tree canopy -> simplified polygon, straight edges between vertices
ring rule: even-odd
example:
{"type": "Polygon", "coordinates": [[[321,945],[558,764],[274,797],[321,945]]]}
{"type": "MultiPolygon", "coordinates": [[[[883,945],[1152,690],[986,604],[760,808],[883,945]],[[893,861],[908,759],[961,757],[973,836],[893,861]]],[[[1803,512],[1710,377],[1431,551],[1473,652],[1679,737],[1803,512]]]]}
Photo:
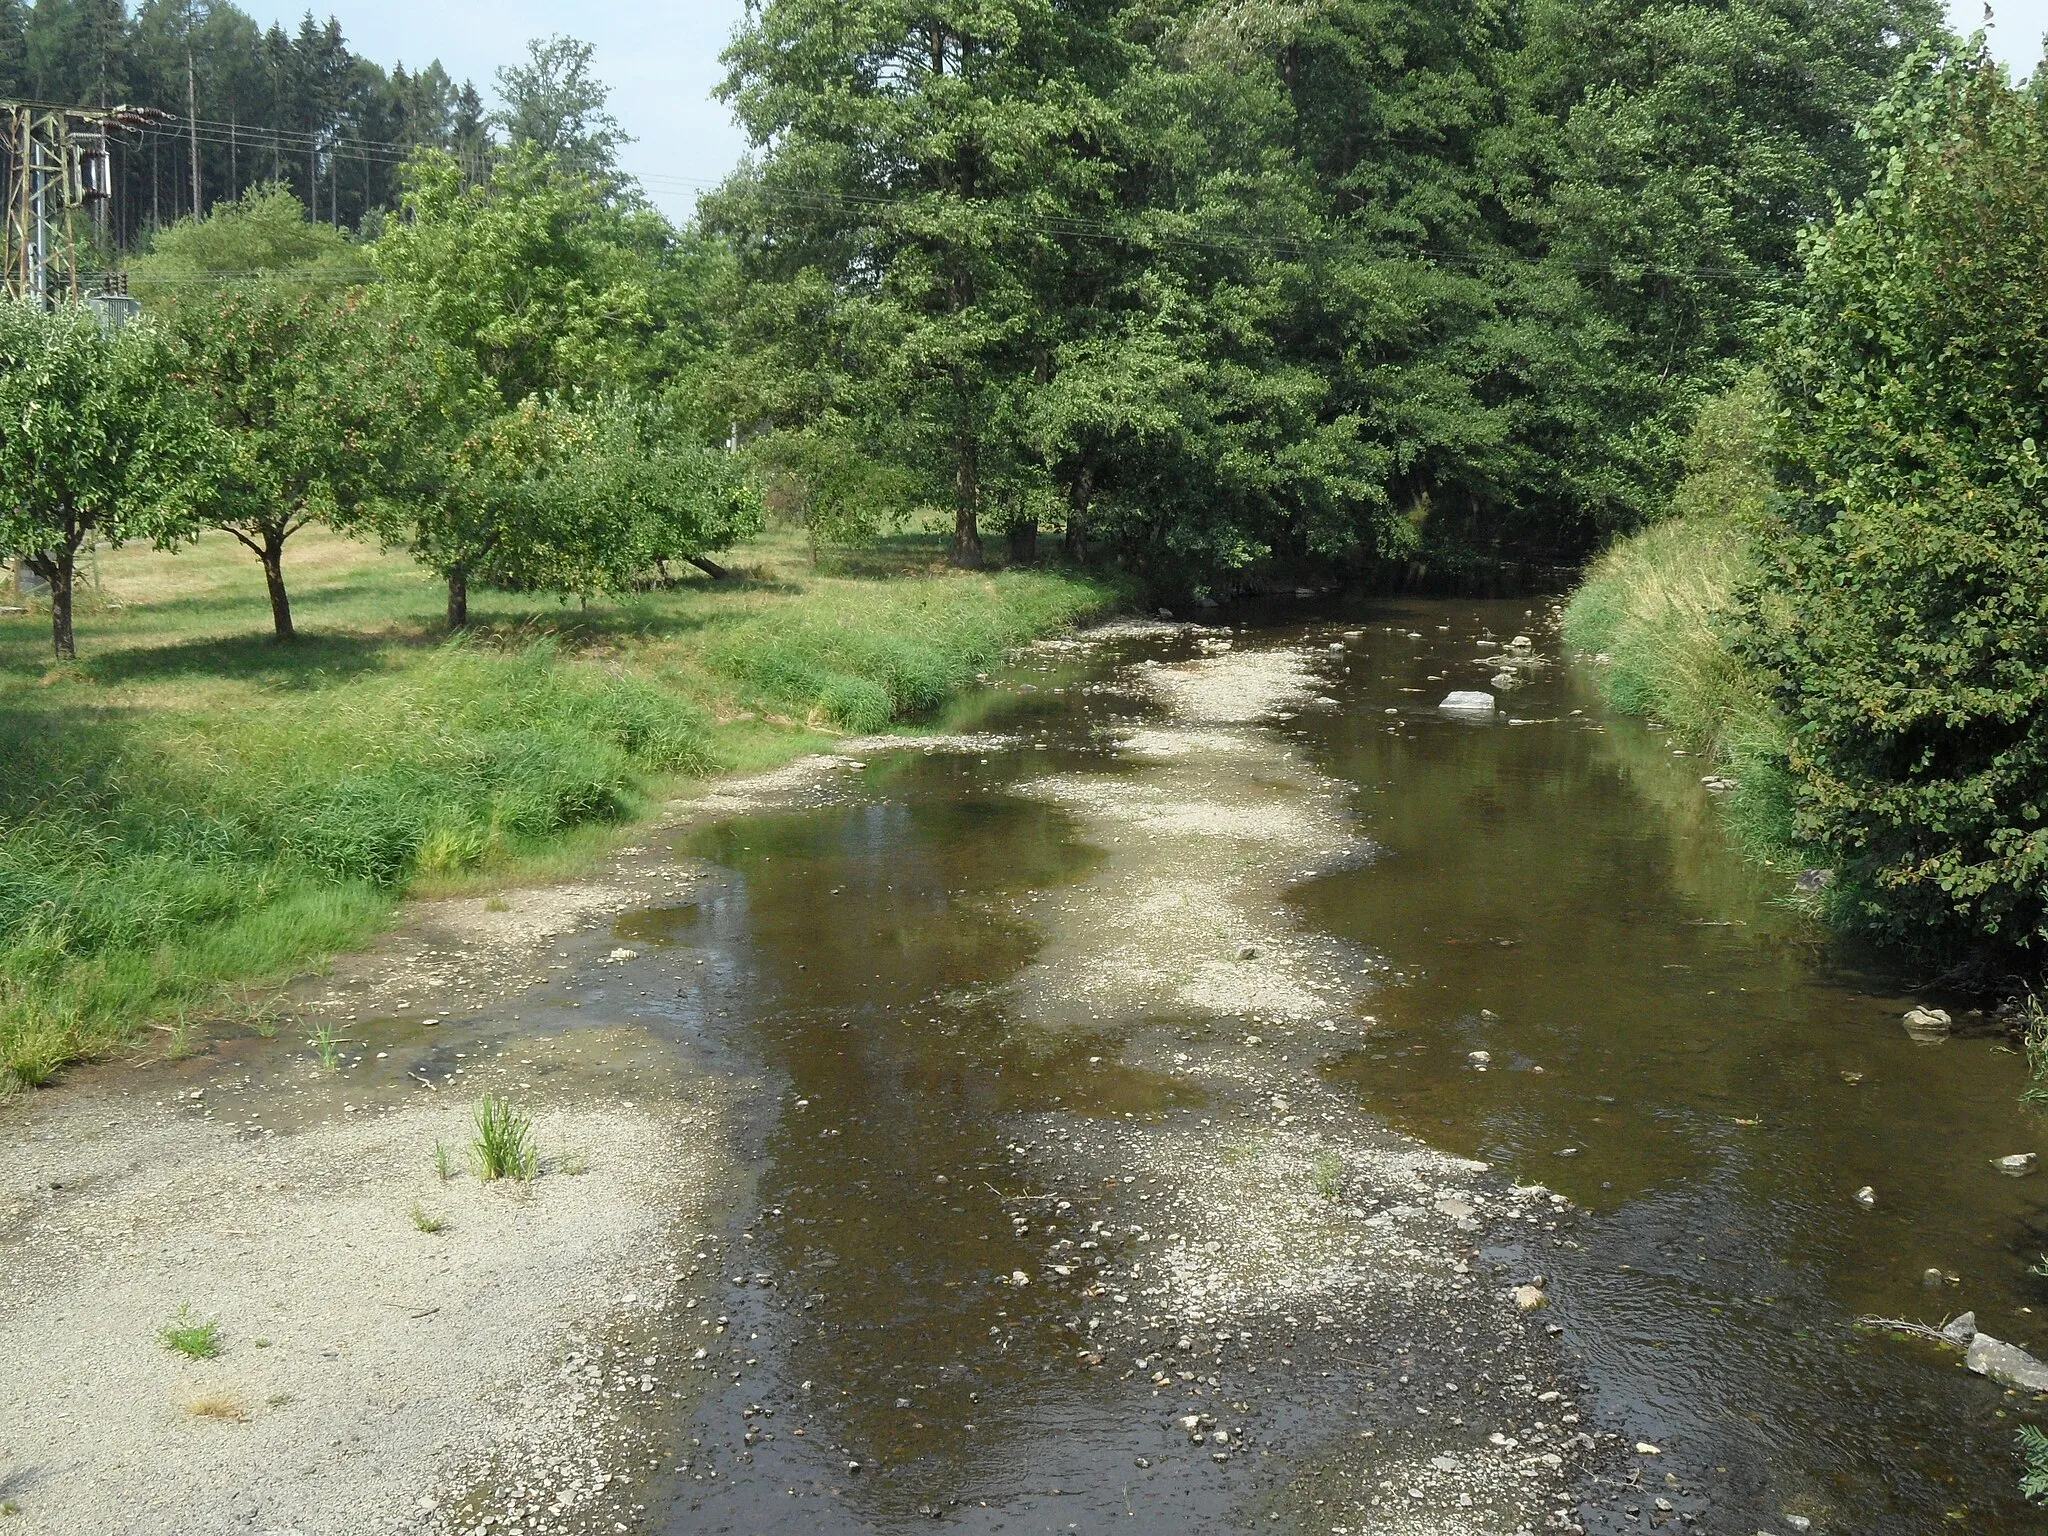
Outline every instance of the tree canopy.
{"type": "Polygon", "coordinates": [[[1391,0],[1013,0],[952,4],[768,0],[735,35],[723,91],[756,145],[756,157],[706,204],[706,223],[734,252],[731,354],[716,401],[766,462],[951,507],[956,561],[976,563],[984,515],[1023,525],[1056,508],[1070,550],[1112,557],[1178,584],[1226,583],[1261,565],[1314,563],[1362,572],[1468,575],[1485,560],[1571,557],[1667,501],[1694,412],[1756,361],[1795,287],[1798,230],[1862,184],[1869,162],[1857,125],[1914,46],[1945,38],[1932,0],[1695,0],[1644,7],[1391,0]]]}

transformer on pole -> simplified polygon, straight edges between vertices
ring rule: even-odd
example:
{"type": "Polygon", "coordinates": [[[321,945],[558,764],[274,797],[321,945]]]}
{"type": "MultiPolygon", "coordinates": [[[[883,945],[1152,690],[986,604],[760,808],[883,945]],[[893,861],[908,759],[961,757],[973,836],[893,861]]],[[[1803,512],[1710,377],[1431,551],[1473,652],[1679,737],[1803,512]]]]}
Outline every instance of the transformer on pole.
{"type": "Polygon", "coordinates": [[[111,136],[120,131],[143,128],[169,119],[158,109],[121,107],[101,109],[0,98],[0,154],[6,164],[4,266],[0,280],[10,298],[48,303],[60,298],[85,299],[78,216],[85,215],[97,230],[105,231],[113,189],[111,136]]]}

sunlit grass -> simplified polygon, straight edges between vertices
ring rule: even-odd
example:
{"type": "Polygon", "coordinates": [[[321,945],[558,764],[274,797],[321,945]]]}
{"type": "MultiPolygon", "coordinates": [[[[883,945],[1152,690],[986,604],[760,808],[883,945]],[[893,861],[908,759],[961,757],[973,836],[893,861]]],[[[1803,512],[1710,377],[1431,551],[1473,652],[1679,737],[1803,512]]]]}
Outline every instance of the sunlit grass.
{"type": "Polygon", "coordinates": [[[1791,850],[1791,793],[1785,724],[1729,644],[1728,629],[1738,585],[1750,573],[1749,534],[1736,518],[1694,517],[1662,522],[1618,544],[1593,565],[1565,612],[1566,642],[1579,651],[1604,655],[1599,681],[1611,704],[1626,713],[1654,717],[1737,785],[1724,802],[1731,830],[1751,852],[1770,858],[1791,850]]]}
{"type": "Polygon", "coordinates": [[[472,1160],[479,1179],[486,1182],[502,1179],[524,1182],[532,1179],[538,1171],[538,1157],[531,1118],[503,1099],[489,1094],[475,1102],[473,1113],[475,1132],[472,1144],[472,1160]]]}
{"type": "Polygon", "coordinates": [[[192,1316],[189,1305],[180,1308],[176,1316],[159,1331],[158,1340],[166,1348],[194,1361],[215,1358],[222,1352],[218,1320],[199,1321],[192,1316]]]}

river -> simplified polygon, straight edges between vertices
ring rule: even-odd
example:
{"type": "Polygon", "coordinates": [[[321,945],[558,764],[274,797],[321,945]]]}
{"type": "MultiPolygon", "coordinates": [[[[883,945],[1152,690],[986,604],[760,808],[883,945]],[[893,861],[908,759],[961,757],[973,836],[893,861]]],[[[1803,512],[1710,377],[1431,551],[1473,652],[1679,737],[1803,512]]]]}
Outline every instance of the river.
{"type": "Polygon", "coordinates": [[[937,747],[855,744],[828,792],[690,831],[674,854],[713,870],[688,904],[623,918],[619,937],[654,946],[689,982],[640,1014],[776,1086],[754,1127],[758,1191],[736,1219],[721,1311],[746,1353],[688,1435],[673,1530],[882,1529],[924,1512],[969,1529],[1207,1529],[1239,1524],[1338,1531],[1536,1528],[1899,1531],[2033,1529],[2015,1486],[2019,1399],[1962,1370],[1957,1354],[1854,1326],[1862,1313],[1933,1321],[1970,1307],[1987,1331],[2043,1347],[2042,1183],[1999,1176],[1989,1159],[2040,1147],[2040,1120],[2017,1104],[2023,1068],[1985,1019],[1930,1047],[1900,1027],[1913,996],[1837,952],[1783,896],[1788,882],[1731,852],[1694,759],[1651,724],[1612,716],[1529,602],[1400,601],[1195,627],[1159,624],[1038,651],[1003,675],[937,747]],[[1402,1290],[1400,1276],[1449,1266],[1491,1297],[1545,1270],[1549,1307],[1488,1340],[1471,1294],[1402,1290]],[[1552,1494],[1487,1479],[1487,1430],[1499,1421],[1526,1451],[1596,1428],[1552,1494]],[[1475,722],[1434,707],[1450,689],[1485,687],[1517,633],[1536,642],[1497,718],[1475,722]],[[1399,1222],[1419,1208],[1471,1248],[1402,1244],[1399,1222]],[[1477,1399],[1489,1387],[1538,1400],[1552,1373],[1574,1415],[1477,1399]],[[1429,1443],[1399,1451],[1435,1402],[1429,1443]]]}

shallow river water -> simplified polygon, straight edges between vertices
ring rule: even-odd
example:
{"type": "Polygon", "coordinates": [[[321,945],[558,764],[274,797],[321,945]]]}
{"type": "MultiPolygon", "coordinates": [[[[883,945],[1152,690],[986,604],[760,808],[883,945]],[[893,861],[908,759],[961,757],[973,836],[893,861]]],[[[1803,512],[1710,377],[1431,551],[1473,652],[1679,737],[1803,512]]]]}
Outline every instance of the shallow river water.
{"type": "Polygon", "coordinates": [[[1633,1530],[1903,1532],[2037,1529],[2017,1493],[2013,1430],[2032,1406],[1961,1369],[1959,1355],[1854,1326],[1863,1313],[1936,1322],[1967,1307],[1996,1335],[2048,1353],[2046,1180],[2001,1178],[1990,1158],[2043,1148],[2042,1120],[2017,1104],[2023,1068],[1982,1019],[1932,1047],[1908,1039],[1899,1016],[1927,996],[1854,966],[1781,899],[1788,882],[1730,852],[1694,759],[1646,723],[1611,716],[1530,603],[1409,601],[1233,618],[1234,633],[1165,625],[1037,653],[998,680],[948,747],[863,750],[822,794],[685,833],[675,855],[710,866],[688,903],[621,919],[617,939],[646,955],[616,985],[633,1014],[770,1085],[751,1128],[758,1184],[718,1243],[721,1388],[678,1434],[673,1532],[888,1529],[937,1517],[958,1530],[1633,1530]],[[1554,1493],[1491,1474],[1486,1432],[1524,1425],[1553,1373],[1577,1413],[1538,1432],[1598,1431],[1554,1493]],[[1525,632],[1543,658],[1490,723],[1439,714],[1445,691],[1485,687],[1501,642],[1525,632]],[[1541,1269],[1551,1306],[1490,1331],[1479,1314],[1541,1269]],[[1414,1208],[1444,1231],[1404,1238],[1414,1208]]]}

